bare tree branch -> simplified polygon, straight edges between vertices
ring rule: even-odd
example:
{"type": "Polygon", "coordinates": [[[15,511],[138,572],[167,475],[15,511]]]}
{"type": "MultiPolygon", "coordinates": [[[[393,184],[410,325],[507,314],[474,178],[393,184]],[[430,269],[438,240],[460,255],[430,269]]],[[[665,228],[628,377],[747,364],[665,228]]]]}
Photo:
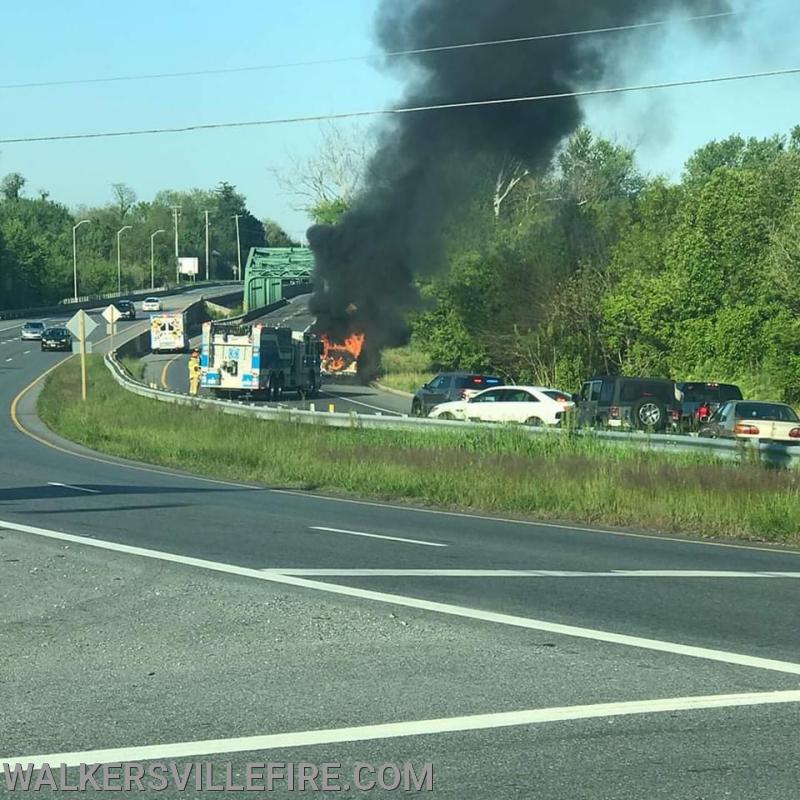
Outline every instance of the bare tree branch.
{"type": "Polygon", "coordinates": [[[293,199],[293,209],[307,212],[319,204],[342,200],[349,204],[362,188],[371,147],[371,136],[358,124],[345,125],[329,122],[321,126],[321,143],[316,153],[306,159],[293,155],[287,156],[288,167],[271,169],[282,192],[293,199]]]}

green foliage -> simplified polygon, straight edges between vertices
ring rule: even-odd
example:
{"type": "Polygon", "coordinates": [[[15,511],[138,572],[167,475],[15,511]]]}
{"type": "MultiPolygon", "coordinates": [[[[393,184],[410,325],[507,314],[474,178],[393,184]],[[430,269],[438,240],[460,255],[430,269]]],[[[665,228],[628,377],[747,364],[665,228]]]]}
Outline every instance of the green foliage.
{"type": "Polygon", "coordinates": [[[423,288],[432,305],[414,323],[417,339],[436,366],[474,368],[480,364],[513,379],[574,389],[591,374],[619,373],[737,382],[750,397],[800,402],[800,150],[800,125],[787,137],[748,139],[736,136],[701,147],[688,161],[680,184],[640,175],[631,151],[580,130],[565,144],[551,169],[519,181],[502,203],[502,213],[494,217],[490,200],[497,179],[482,161],[474,183],[474,194],[447,230],[448,270],[423,288]]]}
{"type": "MultiPolygon", "coordinates": [[[[230,279],[237,261],[237,245],[234,215],[239,215],[242,260],[244,264],[251,247],[265,245],[265,227],[248,209],[245,198],[230,184],[223,182],[213,190],[161,191],[150,201],[138,201],[134,192],[123,183],[112,185],[111,202],[99,208],[79,208],[74,213],[49,198],[45,191],[36,200],[20,196],[26,179],[13,172],[2,181],[0,206],[0,309],[52,304],[73,294],[72,226],[82,219],[90,219],[90,224],[81,226],[76,233],[78,260],[78,287],[79,295],[117,291],[117,233],[127,226],[132,226],[120,234],[121,280],[123,292],[150,287],[151,267],[151,233],[163,231],[153,239],[153,274],[155,285],[172,284],[177,280],[172,206],[180,206],[178,223],[180,255],[200,258],[201,277],[205,277],[205,212],[209,211],[210,233],[210,255],[209,278],[230,279]]],[[[282,234],[281,246],[290,240],[277,224],[270,222],[273,237],[282,234]]]]}
{"type": "Polygon", "coordinates": [[[14,201],[19,199],[22,190],[27,180],[20,173],[10,173],[4,177],[0,185],[0,191],[6,201],[14,201]]]}
{"type": "Polygon", "coordinates": [[[336,198],[331,200],[325,199],[321,200],[308,211],[315,223],[319,224],[336,225],[349,208],[349,202],[343,198],[336,198]]]}
{"type": "Polygon", "coordinates": [[[266,246],[278,248],[293,247],[299,247],[300,243],[292,239],[286,231],[276,222],[270,219],[265,219],[262,224],[264,229],[266,246]]]}

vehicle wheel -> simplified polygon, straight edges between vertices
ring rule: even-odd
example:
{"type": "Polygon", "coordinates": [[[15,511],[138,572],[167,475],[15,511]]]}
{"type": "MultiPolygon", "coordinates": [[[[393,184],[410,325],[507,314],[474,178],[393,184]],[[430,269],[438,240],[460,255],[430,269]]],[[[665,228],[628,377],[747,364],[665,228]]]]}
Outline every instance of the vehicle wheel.
{"type": "Polygon", "coordinates": [[[268,400],[273,402],[278,399],[277,394],[278,391],[277,386],[277,379],[275,375],[272,375],[270,378],[267,394],[268,400]]]}
{"type": "Polygon", "coordinates": [[[453,420],[455,419],[454,415],[450,412],[442,412],[438,417],[439,419],[448,420],[453,420]]]}
{"type": "Polygon", "coordinates": [[[282,400],[284,392],[283,379],[281,376],[278,380],[276,388],[276,395],[275,399],[278,401],[282,400]]]}
{"type": "Polygon", "coordinates": [[[412,403],[411,412],[412,416],[418,417],[422,417],[422,406],[420,400],[414,400],[412,403]]]}
{"type": "Polygon", "coordinates": [[[317,381],[317,377],[313,372],[309,374],[309,385],[310,387],[307,394],[309,399],[316,397],[319,391],[319,385],[317,381]]]}
{"type": "Polygon", "coordinates": [[[524,424],[531,427],[542,427],[543,425],[542,420],[536,417],[531,417],[526,420],[524,424]]]}
{"type": "Polygon", "coordinates": [[[634,423],[639,430],[649,430],[660,431],[664,426],[666,415],[664,406],[659,402],[655,400],[643,400],[635,408],[633,414],[634,423]]]}

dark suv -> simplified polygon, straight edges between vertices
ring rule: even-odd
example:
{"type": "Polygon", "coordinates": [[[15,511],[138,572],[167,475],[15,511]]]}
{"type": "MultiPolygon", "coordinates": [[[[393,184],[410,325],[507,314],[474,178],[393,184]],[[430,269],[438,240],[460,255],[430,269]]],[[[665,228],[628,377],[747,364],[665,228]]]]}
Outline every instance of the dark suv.
{"type": "Polygon", "coordinates": [[[118,300],[113,303],[121,314],[120,319],[131,320],[136,319],[136,311],[133,302],[129,300],[118,300]]]}
{"type": "Polygon", "coordinates": [[[594,377],[583,384],[578,403],[578,417],[580,424],[591,426],[627,427],[643,430],[661,431],[680,418],[681,410],[674,381],[666,379],[615,376],[594,377]]]}
{"type": "Polygon", "coordinates": [[[701,423],[705,423],[714,411],[723,403],[730,400],[742,400],[743,396],[738,386],[730,384],[726,384],[702,382],[681,382],[676,384],[679,392],[682,396],[682,409],[679,424],[680,429],[697,429],[701,423]]]}
{"type": "Polygon", "coordinates": [[[466,399],[474,393],[495,386],[503,385],[503,381],[498,377],[464,372],[441,373],[417,391],[412,401],[411,412],[413,416],[426,416],[434,406],[446,402],[466,399]]]}

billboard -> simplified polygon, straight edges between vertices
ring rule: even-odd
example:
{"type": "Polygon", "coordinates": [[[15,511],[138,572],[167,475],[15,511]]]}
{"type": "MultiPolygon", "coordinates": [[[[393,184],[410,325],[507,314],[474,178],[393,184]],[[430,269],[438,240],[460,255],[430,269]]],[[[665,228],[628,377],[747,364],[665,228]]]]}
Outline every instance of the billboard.
{"type": "Polygon", "coordinates": [[[199,268],[199,258],[193,257],[181,257],[178,259],[179,265],[179,274],[198,276],[199,268]]]}

